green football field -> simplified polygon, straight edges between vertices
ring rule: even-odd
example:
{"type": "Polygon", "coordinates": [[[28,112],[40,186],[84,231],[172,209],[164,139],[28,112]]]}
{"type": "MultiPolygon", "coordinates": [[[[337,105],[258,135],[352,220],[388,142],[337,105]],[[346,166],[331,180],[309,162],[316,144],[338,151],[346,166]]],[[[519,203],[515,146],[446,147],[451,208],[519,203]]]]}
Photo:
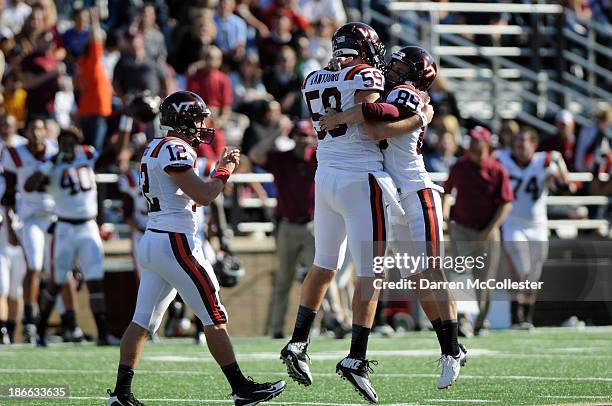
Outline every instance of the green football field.
{"type": "MultiPolygon", "coordinates": [[[[380,361],[371,377],[382,404],[406,405],[463,405],[600,404],[612,404],[612,328],[588,328],[582,331],[565,329],[538,329],[532,332],[492,332],[489,336],[462,340],[468,349],[468,362],[456,384],[446,391],[436,389],[438,351],[434,333],[409,333],[398,338],[371,338],[368,357],[380,361]]],[[[75,345],[57,344],[45,349],[0,346],[0,386],[11,385],[68,385],[71,400],[13,401],[0,397],[0,405],[16,404],[39,405],[104,405],[106,389],[114,386],[118,347],[99,348],[89,344],[75,345]]],[[[230,388],[205,347],[198,347],[186,340],[168,340],[160,343],[147,344],[142,361],[135,375],[133,389],[138,398],[147,405],[200,405],[231,404],[230,388]]],[[[317,338],[312,341],[310,349],[314,382],[308,389],[289,381],[286,391],[269,404],[284,405],[352,405],[365,403],[349,385],[335,374],[335,365],[347,352],[351,340],[317,338]]],[[[284,367],[278,358],[278,352],[285,342],[266,338],[243,338],[234,340],[239,361],[244,372],[257,380],[287,379],[284,367]]]]}

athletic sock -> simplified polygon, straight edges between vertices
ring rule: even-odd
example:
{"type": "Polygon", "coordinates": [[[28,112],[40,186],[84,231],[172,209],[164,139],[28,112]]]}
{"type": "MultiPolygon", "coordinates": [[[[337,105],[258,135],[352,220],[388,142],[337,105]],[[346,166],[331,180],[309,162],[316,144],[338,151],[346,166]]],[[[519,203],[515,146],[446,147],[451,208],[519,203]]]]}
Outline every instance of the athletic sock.
{"type": "Polygon", "coordinates": [[[524,321],[533,324],[533,322],[534,304],[522,304],[522,309],[524,317],[524,321]]]}
{"type": "Polygon", "coordinates": [[[69,331],[73,331],[76,327],[76,319],[74,310],[66,310],[64,314],[62,316],[62,322],[64,327],[69,331]]]}
{"type": "Polygon", "coordinates": [[[94,313],[94,317],[96,325],[98,332],[98,336],[99,340],[106,340],[108,335],[109,335],[108,330],[106,318],[106,313],[94,313]]]}
{"type": "Polygon", "coordinates": [[[442,332],[442,322],[440,318],[438,318],[432,321],[431,322],[432,326],[436,334],[440,347],[442,353],[444,353],[443,348],[443,341],[444,343],[442,332]]]}
{"type": "Polygon", "coordinates": [[[460,352],[458,342],[458,324],[457,320],[446,320],[442,322],[442,335],[444,343],[443,354],[446,355],[457,356],[460,352]]]}
{"type": "Polygon", "coordinates": [[[245,384],[248,384],[249,382],[243,375],[237,362],[230,363],[232,364],[221,367],[222,371],[226,377],[232,389],[233,393],[237,393],[238,388],[245,384]]]}
{"type": "Polygon", "coordinates": [[[34,322],[34,308],[32,304],[25,304],[24,307],[24,319],[23,317],[24,324],[33,324],[34,322]]]}
{"type": "Polygon", "coordinates": [[[114,394],[117,395],[128,396],[131,392],[131,387],[132,379],[134,375],[134,369],[127,365],[120,364],[118,368],[116,385],[115,387],[114,394]]]}
{"type": "Polygon", "coordinates": [[[16,321],[14,320],[8,320],[6,326],[7,326],[7,330],[11,343],[14,343],[14,336],[16,328],[16,321]]]}
{"type": "Polygon", "coordinates": [[[523,320],[522,314],[523,316],[523,314],[521,306],[518,302],[519,301],[511,301],[511,322],[514,326],[514,324],[520,324],[523,320]]]}
{"type": "Polygon", "coordinates": [[[317,312],[304,306],[300,305],[298,311],[295,325],[292,337],[291,342],[304,342],[308,340],[309,334],[317,312]]]}
{"type": "Polygon", "coordinates": [[[368,340],[371,329],[366,327],[353,324],[352,327],[352,337],[349,355],[352,358],[365,359],[367,350],[368,340]]]}

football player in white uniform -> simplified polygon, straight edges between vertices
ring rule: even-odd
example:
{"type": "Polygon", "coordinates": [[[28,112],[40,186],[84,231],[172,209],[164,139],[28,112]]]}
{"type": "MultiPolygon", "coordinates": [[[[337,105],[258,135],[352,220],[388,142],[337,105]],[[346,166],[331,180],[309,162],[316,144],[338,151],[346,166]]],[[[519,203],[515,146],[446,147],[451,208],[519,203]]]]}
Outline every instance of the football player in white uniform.
{"type": "MultiPolygon", "coordinates": [[[[0,232],[0,344],[14,342],[14,334],[22,307],[23,285],[23,280],[26,270],[24,255],[17,238],[12,227],[7,226],[10,220],[8,216],[12,214],[4,210],[1,216],[2,220],[0,232]]],[[[28,143],[26,139],[16,134],[17,121],[13,115],[0,115],[0,151],[8,146],[14,147],[28,143]]],[[[3,173],[0,179],[1,192],[0,197],[5,197],[6,183],[3,173]]]]}
{"type": "MultiPolygon", "coordinates": [[[[528,280],[536,283],[540,279],[543,265],[548,253],[547,200],[550,186],[556,181],[567,185],[568,169],[559,151],[537,152],[538,136],[534,129],[527,128],[522,130],[512,139],[511,150],[498,151],[497,158],[507,171],[514,190],[514,204],[502,226],[502,241],[511,274],[518,282],[528,280]]],[[[533,329],[533,314],[537,291],[533,290],[511,291],[511,320],[513,328],[526,329],[533,329]]]]}
{"type": "MultiPolygon", "coordinates": [[[[419,116],[423,126],[415,131],[397,134],[388,130],[388,125],[374,130],[371,134],[373,140],[385,140],[388,144],[384,151],[384,169],[391,175],[400,195],[400,201],[406,215],[399,217],[392,217],[393,249],[396,253],[408,253],[419,256],[426,253],[427,257],[438,258],[443,257],[442,210],[440,194],[444,190],[432,182],[425,168],[421,149],[427,125],[430,119],[426,115],[428,97],[426,93],[437,75],[437,66],[432,56],[425,50],[419,47],[409,46],[394,52],[387,68],[385,103],[363,104],[341,113],[330,112],[320,120],[325,129],[333,129],[342,124],[359,124],[367,121],[389,121],[412,115],[419,116]]],[[[423,308],[437,334],[442,354],[441,362],[442,372],[437,385],[439,389],[447,388],[457,379],[461,365],[466,362],[466,349],[458,343],[458,332],[456,302],[449,289],[419,289],[417,293],[423,308]]],[[[443,282],[445,277],[436,261],[428,262],[429,268],[423,267],[412,272],[427,271],[417,277],[443,282]]],[[[411,276],[403,272],[402,277],[411,276]]]]}
{"type": "MultiPolygon", "coordinates": [[[[323,130],[318,122],[327,109],[346,110],[357,103],[377,101],[384,88],[384,46],[373,29],[364,23],[348,23],[338,29],[333,37],[334,61],[338,70],[327,68],[310,73],[305,80],[302,90],[318,136],[314,224],[315,246],[315,260],[302,286],[300,305],[291,341],[281,350],[281,358],[287,367],[288,374],[298,383],[309,386],[313,381],[306,359],[309,332],[313,321],[338,266],[340,248],[345,236],[354,260],[359,281],[353,296],[353,317],[352,340],[349,355],[337,364],[336,370],[339,375],[350,382],[362,397],[371,402],[378,402],[378,397],[369,379],[370,362],[366,358],[368,337],[374,319],[378,295],[371,285],[374,279],[373,258],[385,254],[387,222],[384,196],[397,194],[390,178],[383,170],[383,157],[378,144],[367,138],[359,125],[343,125],[331,130],[323,130]]],[[[417,118],[413,124],[416,129],[421,121],[417,118]]]]}
{"type": "MultiPolygon", "coordinates": [[[[94,166],[98,156],[93,147],[81,144],[84,137],[78,128],[73,127],[61,130],[58,137],[59,153],[38,167],[37,171],[27,181],[25,190],[37,190],[42,184],[47,184],[49,192],[55,201],[54,212],[58,220],[54,226],[50,246],[51,262],[49,280],[48,295],[43,296],[39,325],[39,345],[46,346],[46,336],[47,322],[53,307],[57,294],[69,281],[69,275],[76,263],[78,263],[87,283],[90,301],[90,307],[93,314],[98,332],[98,345],[108,345],[112,343],[107,328],[103,281],[104,273],[102,244],[96,220],[98,211],[97,190],[95,179],[94,166]]],[[[67,329],[73,332],[76,328],[76,320],[67,320],[67,329]]]]}
{"type": "Polygon", "coordinates": [[[160,109],[162,130],[167,131],[167,137],[154,139],[145,150],[141,161],[140,186],[149,206],[147,228],[139,244],[138,261],[141,267],[141,276],[136,308],[132,322],[123,335],[116,385],[107,402],[109,406],[134,406],[143,405],[131,394],[131,382],[147,336],[155,333],[169,304],[178,292],[205,326],[208,348],[232,386],[234,402],[237,406],[254,405],[271,399],[282,392],[287,384],[283,381],[260,384],[246,378],[239,368],[226,327],[228,318],[219,296],[219,286],[212,267],[204,258],[200,242],[195,237],[197,222],[196,205],[208,205],[223,189],[227,180],[239,162],[239,150],[225,151],[212,178],[204,180],[197,175],[195,148],[202,142],[211,143],[214,136],[214,129],[206,128],[204,121],[211,114],[202,98],[192,92],[178,91],[165,98],[160,109]]]}
{"type": "MultiPolygon", "coordinates": [[[[27,179],[38,170],[39,165],[48,160],[57,153],[57,144],[47,138],[47,133],[44,121],[39,119],[34,119],[28,123],[25,133],[28,143],[16,146],[8,146],[2,150],[2,163],[7,181],[7,190],[6,203],[9,208],[16,208],[16,213],[22,225],[19,237],[24,253],[27,265],[27,271],[23,282],[24,298],[24,342],[33,343],[36,337],[36,324],[38,293],[40,280],[40,274],[43,269],[48,238],[47,231],[54,220],[53,210],[54,206],[53,198],[45,190],[45,185],[41,184],[38,188],[29,192],[25,188],[27,179]]],[[[7,227],[12,227],[10,214],[7,218],[7,227]]]]}

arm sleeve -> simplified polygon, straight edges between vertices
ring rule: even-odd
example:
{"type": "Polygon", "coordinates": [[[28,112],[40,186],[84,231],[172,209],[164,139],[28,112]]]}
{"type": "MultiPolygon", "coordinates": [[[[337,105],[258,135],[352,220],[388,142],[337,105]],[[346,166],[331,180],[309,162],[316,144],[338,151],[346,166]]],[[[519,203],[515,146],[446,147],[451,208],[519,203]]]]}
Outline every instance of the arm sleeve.
{"type": "Polygon", "coordinates": [[[362,112],[366,121],[394,121],[408,118],[414,115],[414,112],[406,107],[387,103],[362,103],[362,112]]]}

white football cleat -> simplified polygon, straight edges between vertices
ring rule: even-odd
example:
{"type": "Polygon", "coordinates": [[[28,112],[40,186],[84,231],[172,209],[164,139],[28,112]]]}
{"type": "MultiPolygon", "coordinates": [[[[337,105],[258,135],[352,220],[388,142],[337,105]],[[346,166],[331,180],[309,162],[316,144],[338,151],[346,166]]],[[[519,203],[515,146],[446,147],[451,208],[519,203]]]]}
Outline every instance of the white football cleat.
{"type": "Polygon", "coordinates": [[[444,389],[449,387],[456,381],[459,376],[461,366],[464,366],[467,361],[467,351],[464,346],[460,345],[460,350],[458,356],[444,355],[439,359],[442,367],[442,371],[437,384],[437,389],[444,389]]]}

